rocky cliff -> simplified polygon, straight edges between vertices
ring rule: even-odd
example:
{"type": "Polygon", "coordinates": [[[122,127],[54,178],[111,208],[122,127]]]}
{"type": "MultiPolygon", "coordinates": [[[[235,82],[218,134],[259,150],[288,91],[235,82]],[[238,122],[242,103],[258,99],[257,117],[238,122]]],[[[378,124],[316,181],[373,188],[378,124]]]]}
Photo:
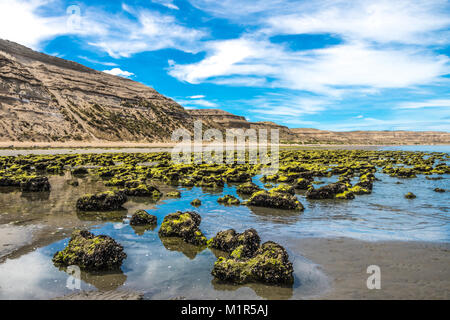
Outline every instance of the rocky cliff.
{"type": "Polygon", "coordinates": [[[111,75],[88,68],[77,63],[39,53],[12,42],[0,40],[0,141],[67,141],[71,140],[86,141],[168,141],[174,128],[185,127],[192,128],[192,117],[176,102],[163,96],[151,88],[131,80],[111,75]]]}

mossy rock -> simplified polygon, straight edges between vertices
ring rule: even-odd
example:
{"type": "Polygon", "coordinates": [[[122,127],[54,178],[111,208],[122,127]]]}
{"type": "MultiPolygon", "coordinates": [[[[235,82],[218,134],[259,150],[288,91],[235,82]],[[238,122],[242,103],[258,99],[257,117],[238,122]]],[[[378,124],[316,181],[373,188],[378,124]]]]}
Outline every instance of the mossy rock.
{"type": "Polygon", "coordinates": [[[147,213],[146,211],[142,210],[137,210],[132,216],[130,220],[130,225],[135,226],[153,225],[157,225],[157,220],[156,216],[147,213]]]}
{"type": "Polygon", "coordinates": [[[269,192],[273,193],[274,192],[283,193],[292,194],[290,195],[295,195],[295,192],[294,187],[291,186],[287,184],[280,184],[280,185],[269,190],[269,192]]]}
{"type": "Polygon", "coordinates": [[[257,185],[252,182],[246,182],[246,183],[239,185],[236,189],[237,193],[243,194],[246,195],[250,195],[256,192],[261,190],[257,185]]]}
{"type": "Polygon", "coordinates": [[[220,250],[229,254],[232,254],[233,252],[237,259],[242,259],[252,257],[256,251],[259,247],[260,243],[260,238],[258,234],[255,229],[250,229],[246,230],[242,233],[237,233],[234,229],[227,230],[218,232],[216,236],[207,241],[208,247],[220,250]]]}
{"type": "Polygon", "coordinates": [[[253,206],[265,207],[281,209],[292,210],[301,210],[299,211],[305,210],[303,206],[297,198],[293,195],[287,193],[275,192],[269,192],[264,190],[254,193],[246,203],[246,205],[253,206]]]}
{"type": "Polygon", "coordinates": [[[77,209],[81,211],[107,211],[118,210],[122,209],[122,205],[127,201],[127,196],[121,191],[111,192],[113,191],[108,191],[93,195],[86,195],[78,199],[76,205],[77,209]]]}
{"type": "Polygon", "coordinates": [[[294,187],[295,189],[306,190],[311,186],[311,180],[304,178],[298,178],[295,182],[294,187]]]}
{"type": "Polygon", "coordinates": [[[225,196],[218,198],[217,202],[224,205],[238,205],[240,204],[240,200],[232,195],[225,195],[225,196]]]}
{"type": "Polygon", "coordinates": [[[333,183],[316,189],[315,190],[312,186],[306,193],[306,197],[309,199],[333,199],[335,198],[337,194],[341,194],[347,190],[347,186],[343,183],[333,183]]]}
{"type": "Polygon", "coordinates": [[[168,197],[175,198],[179,198],[181,197],[181,193],[178,191],[172,191],[174,192],[169,192],[165,195],[168,197]]]}
{"type": "Polygon", "coordinates": [[[105,235],[96,236],[87,230],[75,230],[66,248],[61,251],[55,253],[52,260],[56,266],[65,266],[76,265],[85,270],[99,271],[104,270],[114,270],[119,269],[123,261],[127,256],[123,250],[123,247],[110,237],[105,235]]]}
{"type": "Polygon", "coordinates": [[[21,191],[26,192],[46,192],[50,191],[51,187],[51,186],[47,177],[43,176],[44,177],[36,176],[24,176],[20,178],[20,187],[21,191]]]}
{"type": "Polygon", "coordinates": [[[162,197],[162,193],[158,188],[144,184],[140,184],[135,187],[127,188],[123,189],[123,191],[127,196],[142,197],[150,197],[156,200],[162,197]]]}
{"type": "Polygon", "coordinates": [[[206,237],[202,233],[199,228],[201,222],[201,218],[199,214],[195,212],[185,212],[177,211],[179,212],[168,214],[170,215],[165,216],[159,230],[159,237],[177,237],[181,238],[186,242],[195,245],[206,245],[207,241],[206,237]]]}
{"type": "Polygon", "coordinates": [[[416,198],[416,195],[414,193],[410,192],[409,192],[403,196],[408,199],[412,199],[416,198]]]}
{"type": "Polygon", "coordinates": [[[241,247],[236,248],[232,253],[230,258],[220,257],[215,263],[211,274],[219,280],[239,284],[258,282],[273,284],[292,284],[294,280],[293,275],[293,266],[285,249],[281,245],[268,241],[258,248],[253,257],[245,259],[236,258],[237,252],[241,247]]]}
{"type": "Polygon", "coordinates": [[[340,193],[336,195],[336,199],[351,200],[355,198],[355,195],[350,191],[345,191],[342,193],[340,193]]]}
{"type": "Polygon", "coordinates": [[[198,199],[195,199],[190,203],[191,205],[196,207],[201,206],[202,203],[200,199],[196,198],[198,199]]]}
{"type": "Polygon", "coordinates": [[[348,191],[352,192],[353,194],[360,195],[365,194],[369,194],[372,192],[369,190],[364,188],[359,185],[355,185],[355,186],[348,189],[348,191]]]}

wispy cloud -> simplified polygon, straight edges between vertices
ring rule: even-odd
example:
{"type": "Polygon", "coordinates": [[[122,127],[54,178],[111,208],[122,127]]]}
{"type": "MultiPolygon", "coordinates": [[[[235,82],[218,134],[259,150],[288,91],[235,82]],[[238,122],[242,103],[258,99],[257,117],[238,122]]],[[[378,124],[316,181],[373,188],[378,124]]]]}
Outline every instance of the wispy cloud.
{"type": "Polygon", "coordinates": [[[177,10],[179,10],[178,6],[175,5],[173,1],[174,0],[150,0],[154,3],[156,3],[166,7],[170,9],[177,10]]]}
{"type": "Polygon", "coordinates": [[[435,108],[450,108],[450,99],[432,99],[430,100],[418,102],[406,102],[400,103],[397,107],[397,108],[402,109],[417,109],[434,107],[435,108]]]}
{"type": "MultiPolygon", "coordinates": [[[[75,23],[69,19],[74,18],[66,13],[63,2],[59,0],[1,0],[0,5],[0,38],[11,40],[39,50],[41,42],[63,35],[76,35],[82,38],[90,45],[99,48],[115,58],[128,57],[138,52],[159,50],[165,48],[173,48],[188,52],[196,52],[198,48],[196,42],[204,36],[206,32],[184,26],[176,20],[174,16],[163,14],[157,11],[123,5],[123,12],[115,13],[105,11],[99,7],[93,6],[80,6],[80,14],[75,23]]],[[[170,1],[165,1],[166,5],[170,5],[170,1]]]]}
{"type": "Polygon", "coordinates": [[[302,90],[331,95],[338,95],[344,92],[358,88],[365,91],[380,88],[403,88],[416,85],[429,84],[438,81],[440,76],[447,74],[450,69],[448,56],[434,54],[426,50],[410,49],[378,48],[362,42],[344,44],[322,49],[299,51],[292,51],[281,45],[272,44],[267,40],[258,40],[247,37],[239,39],[213,42],[208,45],[208,56],[198,63],[188,64],[173,64],[170,68],[169,74],[183,81],[191,83],[211,82],[224,84],[255,85],[250,79],[257,80],[259,85],[273,87],[302,90]],[[242,77],[244,81],[237,81],[242,77]]]}

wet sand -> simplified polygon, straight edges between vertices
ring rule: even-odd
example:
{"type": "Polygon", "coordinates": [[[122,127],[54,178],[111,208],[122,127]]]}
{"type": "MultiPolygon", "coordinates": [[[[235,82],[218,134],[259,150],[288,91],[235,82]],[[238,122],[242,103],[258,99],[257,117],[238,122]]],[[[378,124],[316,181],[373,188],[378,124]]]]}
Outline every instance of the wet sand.
{"type": "Polygon", "coordinates": [[[334,239],[312,238],[305,239],[291,239],[289,249],[318,264],[325,273],[330,276],[332,282],[331,289],[317,299],[450,299],[450,244],[446,243],[409,242],[394,241],[378,242],[368,242],[345,238],[334,239]],[[366,284],[368,276],[367,267],[371,265],[378,265],[381,270],[381,289],[368,289],[366,284]]]}

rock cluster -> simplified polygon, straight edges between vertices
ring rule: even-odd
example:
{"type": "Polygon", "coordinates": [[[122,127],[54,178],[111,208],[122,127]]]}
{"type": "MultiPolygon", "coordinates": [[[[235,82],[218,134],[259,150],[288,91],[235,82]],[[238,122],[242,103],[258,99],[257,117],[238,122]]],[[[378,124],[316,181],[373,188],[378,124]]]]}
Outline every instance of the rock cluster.
{"type": "Polygon", "coordinates": [[[293,266],[285,249],[280,245],[270,241],[260,245],[260,239],[257,233],[253,228],[239,234],[232,229],[224,231],[220,232],[212,239],[208,243],[209,246],[229,253],[229,257],[219,257],[215,263],[212,271],[212,275],[222,281],[236,283],[240,284],[252,282],[260,282],[274,284],[292,284],[294,280],[293,275],[293,266]]]}

